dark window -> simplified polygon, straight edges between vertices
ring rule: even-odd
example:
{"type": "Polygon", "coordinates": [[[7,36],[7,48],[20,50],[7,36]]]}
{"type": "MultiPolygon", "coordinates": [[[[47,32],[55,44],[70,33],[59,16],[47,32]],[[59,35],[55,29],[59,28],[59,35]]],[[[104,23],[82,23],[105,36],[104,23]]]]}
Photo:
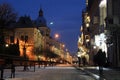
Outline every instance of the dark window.
{"type": "Polygon", "coordinates": [[[90,30],[89,26],[87,29],[88,33],[90,30]]]}
{"type": "Polygon", "coordinates": [[[44,32],[45,31],[40,31],[43,36],[44,32]]]}
{"type": "Polygon", "coordinates": [[[24,36],[22,34],[21,39],[23,42],[24,40],[24,36]]]}
{"type": "Polygon", "coordinates": [[[25,36],[25,42],[28,42],[28,36],[25,36]]]}
{"type": "Polygon", "coordinates": [[[113,19],[111,18],[109,19],[108,20],[109,24],[113,24],[113,19]]]}
{"type": "Polygon", "coordinates": [[[49,34],[46,34],[46,36],[49,36],[49,34]]]}
{"type": "Polygon", "coordinates": [[[10,36],[10,43],[14,43],[14,36],[10,36]]]}
{"type": "Polygon", "coordinates": [[[0,36],[0,44],[4,44],[5,43],[4,36],[0,36]]]}
{"type": "Polygon", "coordinates": [[[25,36],[22,35],[21,38],[22,41],[28,42],[28,36],[27,35],[25,36]]]}

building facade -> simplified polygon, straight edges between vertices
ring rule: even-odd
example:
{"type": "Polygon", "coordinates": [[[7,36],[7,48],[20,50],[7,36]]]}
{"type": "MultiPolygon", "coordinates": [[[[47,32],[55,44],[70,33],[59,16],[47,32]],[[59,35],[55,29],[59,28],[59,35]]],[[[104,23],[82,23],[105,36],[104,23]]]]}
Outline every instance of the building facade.
{"type": "Polygon", "coordinates": [[[5,35],[6,44],[12,44],[17,43],[17,39],[19,42],[19,44],[20,56],[24,56],[24,51],[23,49],[25,46],[26,50],[26,57],[28,57],[28,58],[33,60],[34,59],[35,59],[38,51],[42,50],[42,46],[44,46],[44,41],[43,43],[44,40],[42,39],[44,39],[42,35],[41,35],[39,30],[36,28],[29,27],[25,28],[26,27],[22,28],[14,28],[14,29],[13,33],[10,29],[10,31],[4,31],[7,33],[4,33],[5,35]]]}
{"type": "MultiPolygon", "coordinates": [[[[89,57],[88,60],[88,64],[93,65],[93,56],[97,53],[98,47],[97,47],[95,42],[96,38],[96,36],[100,34],[99,27],[99,21],[100,23],[99,19],[99,15],[100,17],[99,12],[99,0],[86,0],[86,8],[83,10],[82,15],[82,20],[81,35],[81,41],[82,39],[81,43],[83,44],[80,46],[84,48],[82,49],[86,48],[86,53],[87,53],[89,57]]],[[[80,43],[80,42],[78,39],[79,43],[80,43]]],[[[83,54],[83,51],[82,52],[83,54]]]]}
{"type": "MultiPolygon", "coordinates": [[[[88,49],[89,57],[89,62],[92,66],[93,62],[93,56],[97,53],[98,49],[102,49],[106,54],[107,62],[110,64],[108,65],[119,67],[120,65],[120,53],[119,49],[120,47],[119,42],[120,38],[119,34],[120,30],[119,26],[120,22],[120,12],[118,12],[118,11],[120,7],[119,5],[120,1],[118,0],[114,1],[116,0],[86,0],[86,8],[83,12],[82,14],[83,16],[83,22],[81,29],[82,29],[81,31],[82,35],[81,33],[82,46],[80,47],[84,47],[84,46],[88,49]],[[89,44],[86,43],[86,41],[89,41],[89,44]],[[87,39],[86,36],[89,36],[87,39]]],[[[80,41],[79,42],[80,44],[80,41]]]]}
{"type": "Polygon", "coordinates": [[[24,57],[30,60],[39,60],[37,59],[43,60],[50,61],[48,60],[53,60],[55,61],[60,60],[64,60],[68,59],[68,61],[71,60],[70,57],[71,59],[70,54],[68,57],[68,52],[65,51],[65,47],[63,43],[56,40],[50,36],[50,32],[51,32],[50,28],[47,26],[46,19],[45,20],[44,15],[42,9],[40,9],[38,15],[37,19],[34,21],[31,20],[29,16],[26,16],[20,17],[16,24],[16,26],[11,29],[6,29],[4,32],[5,40],[6,44],[14,44],[19,43],[20,56],[24,57]],[[66,56],[67,54],[67,58],[66,56]],[[69,56],[69,60],[68,58],[69,56]]]}
{"type": "Polygon", "coordinates": [[[112,66],[115,66],[120,67],[120,14],[119,9],[120,11],[120,4],[119,6],[120,2],[119,0],[107,0],[107,12],[106,25],[106,29],[108,33],[107,32],[108,42],[108,52],[109,56],[108,57],[110,62],[112,66]]]}

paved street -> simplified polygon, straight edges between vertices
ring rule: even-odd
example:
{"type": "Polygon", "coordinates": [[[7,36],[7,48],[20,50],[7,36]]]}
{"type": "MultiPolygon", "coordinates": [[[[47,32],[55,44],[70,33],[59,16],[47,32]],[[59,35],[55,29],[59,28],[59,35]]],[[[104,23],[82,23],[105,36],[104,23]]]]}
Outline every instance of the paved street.
{"type": "MultiPolygon", "coordinates": [[[[120,69],[114,68],[115,69],[111,68],[103,68],[103,75],[101,80],[120,80],[120,69]]],[[[92,76],[94,76],[96,79],[101,77],[99,77],[99,72],[98,67],[80,67],[80,69],[88,73],[92,76]]]]}
{"type": "Polygon", "coordinates": [[[79,70],[78,70],[75,68],[69,65],[65,66],[67,65],[58,65],[54,67],[49,67],[43,68],[45,67],[38,68],[36,65],[36,69],[35,73],[33,68],[32,68],[28,71],[22,71],[23,69],[23,67],[17,67],[16,70],[16,75],[15,77],[17,78],[9,78],[10,76],[10,70],[6,70],[5,73],[4,77],[5,79],[6,80],[96,80],[92,77],[91,77],[83,71],[79,70]]]}

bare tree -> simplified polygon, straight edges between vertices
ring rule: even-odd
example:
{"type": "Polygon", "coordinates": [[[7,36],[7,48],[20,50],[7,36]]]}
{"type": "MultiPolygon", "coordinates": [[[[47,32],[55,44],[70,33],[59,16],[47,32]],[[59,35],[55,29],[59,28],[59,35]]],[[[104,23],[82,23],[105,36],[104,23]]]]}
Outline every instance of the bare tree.
{"type": "Polygon", "coordinates": [[[4,29],[8,28],[12,26],[12,27],[15,25],[13,25],[16,21],[17,15],[14,11],[12,7],[8,4],[6,3],[2,3],[4,4],[0,4],[0,44],[4,44],[5,43],[4,40],[4,33],[3,35],[4,29]]]}
{"type": "Polygon", "coordinates": [[[8,27],[9,26],[13,23],[16,22],[17,14],[18,13],[15,13],[13,9],[9,4],[5,3],[4,3],[0,5],[0,28],[4,27],[8,27]]]}

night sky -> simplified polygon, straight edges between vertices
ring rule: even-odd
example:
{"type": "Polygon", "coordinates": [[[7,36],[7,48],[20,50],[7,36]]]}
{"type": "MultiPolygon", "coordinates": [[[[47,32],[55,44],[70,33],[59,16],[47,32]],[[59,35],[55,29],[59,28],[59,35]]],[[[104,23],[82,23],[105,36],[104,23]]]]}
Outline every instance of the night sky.
{"type": "Polygon", "coordinates": [[[16,12],[18,13],[18,16],[22,16],[26,15],[30,16],[32,20],[34,20],[38,17],[38,13],[40,9],[41,8],[42,8],[44,13],[44,17],[45,17],[47,22],[47,26],[51,29],[51,36],[54,37],[52,36],[56,33],[58,33],[60,36],[58,40],[64,43],[66,47],[71,53],[75,53],[77,50],[77,43],[78,37],[80,33],[80,28],[82,21],[81,22],[82,18],[81,19],[82,14],[81,14],[83,9],[85,9],[85,0],[0,0],[0,4],[3,3],[9,3],[15,11],[16,12]],[[52,22],[54,24],[49,24],[52,22]]]}

